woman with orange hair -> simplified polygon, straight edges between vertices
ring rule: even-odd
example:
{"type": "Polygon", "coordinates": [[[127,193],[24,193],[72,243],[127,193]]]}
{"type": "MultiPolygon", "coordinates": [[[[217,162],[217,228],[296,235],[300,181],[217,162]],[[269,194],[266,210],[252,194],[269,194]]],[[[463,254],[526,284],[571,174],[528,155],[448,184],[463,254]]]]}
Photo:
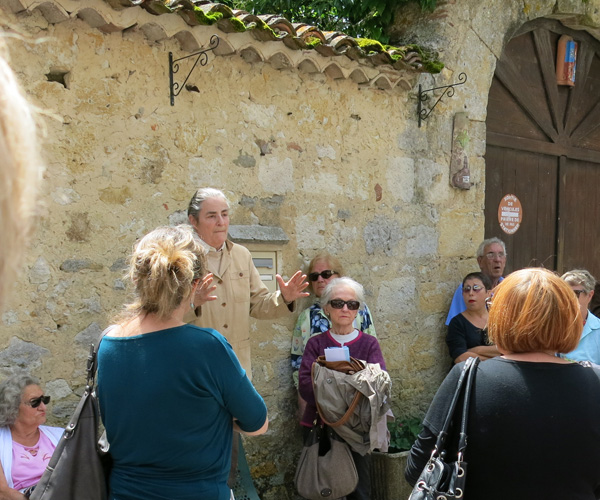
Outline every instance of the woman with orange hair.
{"type": "MultiPolygon", "coordinates": [[[[557,352],[569,352],[577,346],[582,328],[581,313],[575,295],[567,284],[552,272],[541,269],[524,269],[511,274],[497,287],[489,314],[488,333],[502,355],[478,365],[471,398],[467,433],[469,438],[465,459],[469,466],[464,495],[471,500],[530,500],[534,498],[549,500],[592,500],[600,497],[600,371],[556,357],[557,352]]],[[[414,485],[434,449],[437,435],[442,427],[463,364],[456,364],[439,389],[423,422],[424,428],[411,450],[405,477],[414,485]]],[[[447,443],[458,442],[458,429],[450,430],[447,443]]]]}

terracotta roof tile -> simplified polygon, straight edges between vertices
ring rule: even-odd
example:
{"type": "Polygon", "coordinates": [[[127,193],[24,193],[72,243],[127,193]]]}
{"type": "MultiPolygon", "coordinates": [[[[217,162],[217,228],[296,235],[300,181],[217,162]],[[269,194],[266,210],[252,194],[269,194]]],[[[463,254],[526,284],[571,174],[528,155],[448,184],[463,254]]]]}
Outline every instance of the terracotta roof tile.
{"type": "MultiPolygon", "coordinates": [[[[137,25],[150,40],[157,41],[175,36],[184,51],[193,51],[205,45],[209,37],[216,31],[221,41],[214,54],[227,55],[237,53],[248,62],[266,61],[281,69],[296,67],[307,72],[321,72],[333,78],[350,78],[361,85],[388,89],[396,87],[409,88],[418,73],[427,71],[419,49],[413,46],[395,47],[384,46],[376,41],[357,39],[340,32],[322,31],[314,26],[292,22],[278,15],[256,15],[240,10],[233,10],[224,4],[197,0],[88,0],[81,2],[74,0],[46,0],[42,2],[27,0],[13,0],[10,4],[15,12],[38,8],[49,22],[58,23],[76,15],[92,26],[104,32],[120,31],[137,25]],[[237,33],[249,33],[250,39],[237,33]]],[[[438,63],[430,67],[430,71],[437,72],[442,66],[438,63]]]]}

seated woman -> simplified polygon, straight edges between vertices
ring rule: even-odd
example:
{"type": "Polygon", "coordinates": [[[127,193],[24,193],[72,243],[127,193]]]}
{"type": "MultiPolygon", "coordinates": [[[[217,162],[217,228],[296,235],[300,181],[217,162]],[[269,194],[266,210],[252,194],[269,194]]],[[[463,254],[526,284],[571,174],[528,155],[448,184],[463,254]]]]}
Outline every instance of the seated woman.
{"type": "MultiPolygon", "coordinates": [[[[346,277],[332,280],[327,286],[322,294],[321,301],[324,311],[331,323],[330,329],[323,333],[311,337],[307,342],[299,372],[299,390],[302,397],[307,403],[301,422],[308,434],[318,416],[313,390],[311,375],[311,370],[313,363],[318,356],[324,355],[325,348],[347,346],[352,357],[371,363],[379,363],[381,368],[385,370],[385,362],[377,339],[355,328],[354,323],[360,308],[364,307],[364,295],[363,286],[351,279],[346,277]]],[[[368,500],[370,496],[370,458],[368,454],[364,456],[352,451],[359,478],[358,486],[354,492],[347,496],[347,500],[368,500]]]]}
{"type": "Polygon", "coordinates": [[[456,364],[470,357],[478,357],[482,360],[490,359],[500,354],[495,346],[489,344],[486,332],[488,317],[487,301],[491,295],[492,283],[488,276],[480,272],[475,272],[467,275],[463,280],[462,291],[463,298],[467,309],[453,318],[448,326],[446,340],[451,358],[456,364]]]}
{"type": "Polygon", "coordinates": [[[22,373],[13,375],[0,383],[0,460],[1,464],[0,485],[0,499],[21,500],[28,497],[23,492],[29,493],[41,477],[63,432],[62,428],[45,426],[47,406],[51,396],[45,396],[40,386],[38,380],[26,374],[22,373]]]}
{"type": "Polygon", "coordinates": [[[231,491],[227,485],[231,459],[233,430],[251,435],[267,432],[268,424],[266,404],[251,383],[228,341],[217,331],[184,323],[185,312],[196,307],[192,300],[206,273],[205,251],[190,227],[161,227],[149,233],[136,245],[130,262],[129,276],[134,287],[134,301],[127,306],[122,316],[101,342],[98,355],[98,392],[102,417],[107,433],[113,465],[110,477],[109,500],[230,500],[231,491]]]}
{"type": "MultiPolygon", "coordinates": [[[[600,498],[600,397],[600,370],[569,362],[554,354],[558,352],[571,352],[579,342],[582,326],[581,312],[575,295],[567,283],[550,271],[538,268],[514,271],[497,287],[490,310],[488,326],[490,340],[494,341],[502,355],[478,365],[470,402],[468,426],[468,443],[465,456],[468,466],[464,497],[473,500],[592,500],[600,498]]],[[[463,364],[453,368],[437,392],[425,417],[423,430],[410,451],[405,476],[413,486],[431,455],[447,413],[463,364]]],[[[448,435],[446,442],[456,447],[460,430],[458,424],[448,435]]]]}
{"type": "MultiPolygon", "coordinates": [[[[331,327],[330,321],[323,309],[320,299],[325,288],[332,280],[343,276],[344,272],[339,260],[325,251],[316,255],[309,263],[307,274],[315,300],[312,306],[303,310],[298,317],[292,336],[291,355],[292,372],[295,385],[298,386],[298,373],[302,360],[302,356],[309,338],[315,335],[328,331],[331,327]]],[[[359,310],[354,322],[354,327],[358,330],[376,337],[375,329],[371,315],[367,305],[363,303],[363,307],[359,310]]],[[[300,406],[303,413],[304,405],[301,401],[300,406]]]]}

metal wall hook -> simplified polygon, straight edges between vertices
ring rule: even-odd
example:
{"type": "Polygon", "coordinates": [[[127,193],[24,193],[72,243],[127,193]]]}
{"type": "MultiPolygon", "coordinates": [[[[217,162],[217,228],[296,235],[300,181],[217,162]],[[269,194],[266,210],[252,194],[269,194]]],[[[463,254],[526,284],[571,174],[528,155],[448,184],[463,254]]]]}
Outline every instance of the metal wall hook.
{"type": "Polygon", "coordinates": [[[173,59],[173,53],[169,51],[169,58],[170,100],[171,106],[174,106],[174,98],[179,95],[198,63],[202,66],[206,65],[208,61],[208,52],[216,49],[220,41],[219,36],[215,34],[211,36],[208,48],[202,50],[186,56],[177,59],[173,59]],[[180,84],[174,81],[174,74],[180,70],[178,61],[197,56],[196,60],[190,71],[183,82],[180,84]]]}
{"type": "Polygon", "coordinates": [[[422,90],[422,85],[419,85],[418,96],[418,105],[417,112],[419,129],[421,126],[422,121],[426,120],[436,106],[446,94],[449,98],[454,95],[454,87],[462,85],[467,81],[467,77],[466,73],[462,72],[458,76],[458,82],[450,85],[431,88],[432,89],[422,90]],[[432,92],[440,89],[444,89],[444,91],[429,110],[422,104],[429,99],[428,92],[432,92]]]}

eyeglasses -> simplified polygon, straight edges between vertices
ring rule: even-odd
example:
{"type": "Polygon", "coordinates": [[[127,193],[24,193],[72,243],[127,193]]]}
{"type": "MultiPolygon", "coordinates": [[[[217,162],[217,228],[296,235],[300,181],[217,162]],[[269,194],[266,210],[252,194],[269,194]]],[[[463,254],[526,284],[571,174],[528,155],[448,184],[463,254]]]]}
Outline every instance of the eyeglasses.
{"type": "Polygon", "coordinates": [[[469,293],[472,289],[474,293],[478,293],[479,291],[483,290],[484,287],[477,285],[467,285],[462,288],[463,293],[469,293]]]}
{"type": "Polygon", "coordinates": [[[308,275],[309,281],[313,282],[318,280],[319,276],[326,280],[330,278],[334,275],[340,274],[338,272],[330,270],[325,270],[319,273],[317,272],[313,272],[308,275]]]}
{"type": "Polygon", "coordinates": [[[343,309],[344,305],[346,305],[349,310],[358,310],[360,306],[360,302],[358,301],[351,300],[349,301],[345,301],[341,299],[333,299],[329,301],[329,306],[330,304],[332,308],[337,309],[343,309]]]}
{"type": "Polygon", "coordinates": [[[489,252],[485,254],[485,257],[489,260],[493,260],[496,258],[502,259],[506,258],[506,254],[503,252],[489,252]]]}
{"type": "Polygon", "coordinates": [[[31,406],[32,408],[36,408],[39,407],[42,402],[46,405],[50,402],[51,397],[42,395],[36,398],[34,398],[29,401],[24,403],[25,404],[31,406]]]}
{"type": "Polygon", "coordinates": [[[587,295],[587,292],[584,290],[573,290],[578,299],[582,293],[586,295],[587,295]]]}

